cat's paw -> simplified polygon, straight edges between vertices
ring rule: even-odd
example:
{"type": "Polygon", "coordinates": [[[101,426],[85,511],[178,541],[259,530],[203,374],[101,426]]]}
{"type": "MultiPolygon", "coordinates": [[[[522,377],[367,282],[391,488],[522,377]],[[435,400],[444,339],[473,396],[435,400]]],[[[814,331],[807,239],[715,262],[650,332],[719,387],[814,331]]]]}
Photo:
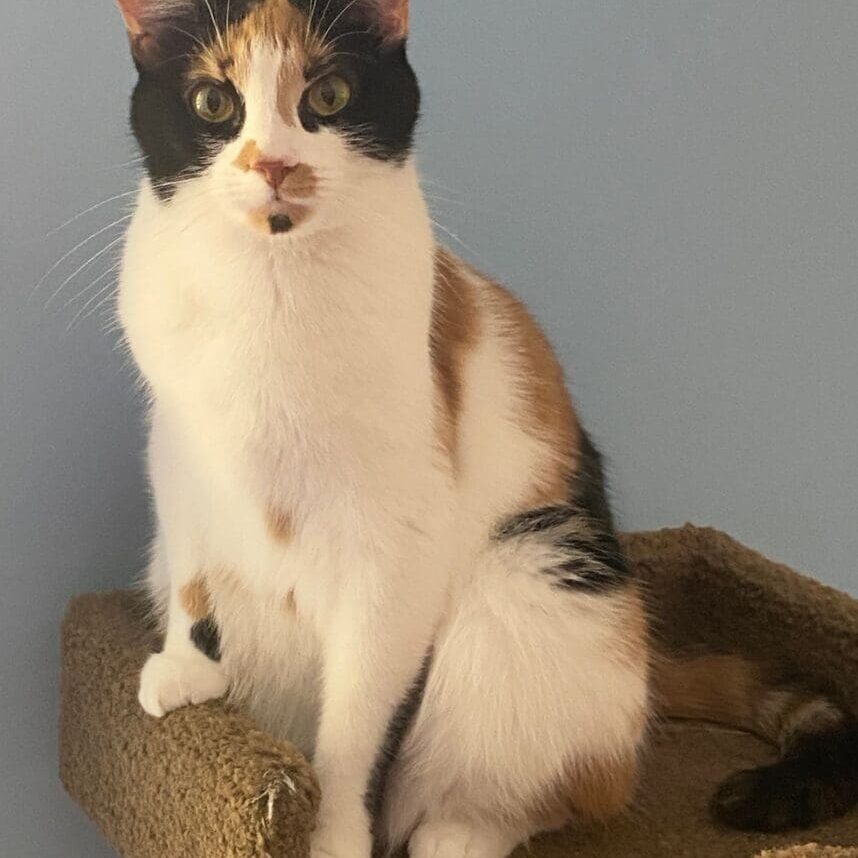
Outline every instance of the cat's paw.
{"type": "Polygon", "coordinates": [[[320,824],[312,836],[311,849],[311,858],[370,858],[372,851],[372,840],[367,826],[356,823],[352,826],[320,824]]]}
{"type": "Polygon", "coordinates": [[[485,830],[467,824],[451,822],[425,822],[414,832],[409,845],[409,858],[506,858],[517,844],[516,840],[498,831],[485,830]]]}
{"type": "Polygon", "coordinates": [[[315,842],[315,837],[311,849],[311,858],[370,858],[371,854],[371,849],[362,850],[351,844],[346,844],[326,843],[321,841],[315,842]]]}
{"type": "Polygon", "coordinates": [[[228,688],[228,682],[221,666],[196,650],[190,650],[179,654],[167,653],[155,654],[149,658],[141,673],[138,699],[145,712],[152,717],[161,718],[176,709],[189,705],[196,705],[224,696],[228,688]]]}

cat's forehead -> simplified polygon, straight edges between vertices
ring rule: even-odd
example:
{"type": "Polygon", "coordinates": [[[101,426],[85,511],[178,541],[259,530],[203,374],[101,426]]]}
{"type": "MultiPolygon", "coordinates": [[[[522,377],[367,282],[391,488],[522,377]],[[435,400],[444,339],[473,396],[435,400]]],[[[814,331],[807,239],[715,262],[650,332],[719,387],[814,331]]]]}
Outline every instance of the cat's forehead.
{"type": "Polygon", "coordinates": [[[254,54],[276,51],[282,56],[286,75],[290,70],[296,74],[321,63],[334,51],[331,45],[311,22],[306,13],[285,0],[266,0],[251,8],[239,19],[216,31],[207,44],[200,47],[190,66],[190,77],[229,78],[239,89],[247,85],[251,72],[254,54]]]}

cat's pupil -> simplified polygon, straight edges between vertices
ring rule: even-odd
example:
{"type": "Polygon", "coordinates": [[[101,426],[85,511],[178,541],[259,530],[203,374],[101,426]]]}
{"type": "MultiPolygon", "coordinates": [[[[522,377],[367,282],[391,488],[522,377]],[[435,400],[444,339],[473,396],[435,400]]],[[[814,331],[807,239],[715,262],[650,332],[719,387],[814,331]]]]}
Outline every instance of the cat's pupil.
{"type": "Polygon", "coordinates": [[[320,94],[324,102],[330,107],[334,106],[337,98],[336,91],[333,85],[330,81],[325,81],[322,86],[320,94]]]}
{"type": "Polygon", "coordinates": [[[215,115],[219,114],[222,104],[221,94],[215,89],[213,88],[208,91],[206,105],[207,109],[211,115],[215,115]]]}

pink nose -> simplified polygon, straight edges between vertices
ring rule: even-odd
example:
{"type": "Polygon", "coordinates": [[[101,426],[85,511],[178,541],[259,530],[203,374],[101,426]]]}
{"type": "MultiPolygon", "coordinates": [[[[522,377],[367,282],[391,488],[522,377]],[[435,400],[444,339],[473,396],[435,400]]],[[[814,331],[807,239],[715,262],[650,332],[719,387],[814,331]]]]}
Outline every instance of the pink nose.
{"type": "Polygon", "coordinates": [[[261,160],[254,164],[253,169],[261,174],[269,186],[275,190],[279,189],[288,174],[294,170],[296,165],[290,165],[281,160],[261,160]]]}

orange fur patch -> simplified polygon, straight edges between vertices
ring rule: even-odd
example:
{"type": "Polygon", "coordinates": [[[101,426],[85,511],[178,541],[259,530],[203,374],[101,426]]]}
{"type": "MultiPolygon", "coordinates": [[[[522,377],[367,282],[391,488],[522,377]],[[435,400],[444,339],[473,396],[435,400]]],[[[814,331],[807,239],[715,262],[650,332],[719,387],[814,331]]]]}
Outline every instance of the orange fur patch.
{"type": "MultiPolygon", "coordinates": [[[[310,165],[300,164],[286,174],[280,189],[282,195],[290,198],[303,199],[311,197],[315,194],[318,188],[318,178],[316,172],[310,165]]],[[[264,157],[256,140],[249,140],[243,147],[237,158],[233,161],[233,165],[243,172],[250,172],[264,157]]]]}
{"type": "Polygon", "coordinates": [[[284,55],[279,84],[278,107],[285,123],[294,125],[297,121],[297,108],[306,85],[305,74],[307,69],[323,60],[330,52],[330,48],[323,43],[315,29],[309,26],[306,15],[292,4],[281,0],[268,0],[253,8],[239,21],[224,29],[221,35],[195,57],[190,73],[191,81],[201,79],[230,80],[240,91],[245,89],[249,77],[252,46],[261,42],[282,47],[284,55]]]}
{"type": "Polygon", "coordinates": [[[300,164],[288,173],[281,188],[281,195],[291,198],[302,199],[314,196],[318,188],[318,178],[313,168],[305,164],[300,164]]]}
{"type": "Polygon", "coordinates": [[[813,692],[780,684],[775,677],[768,677],[762,667],[736,655],[706,655],[701,657],[664,660],[656,672],[655,690],[664,715],[673,718],[707,721],[726,725],[754,733],[785,748],[799,735],[818,733],[837,728],[844,720],[843,712],[833,703],[813,692]]]}
{"type": "Polygon", "coordinates": [[[655,692],[665,714],[674,718],[712,721],[728,724],[751,731],[754,725],[754,701],[762,694],[762,684],[759,669],[742,658],[726,655],[706,655],[698,658],[668,661],[658,666],[655,679],[655,692]]]}
{"type": "Polygon", "coordinates": [[[287,214],[292,222],[293,226],[298,226],[307,220],[311,210],[305,206],[298,204],[281,202],[274,207],[267,207],[261,210],[254,211],[249,214],[249,220],[254,227],[266,234],[271,234],[271,229],[269,220],[273,213],[283,213],[287,214]]]}
{"type": "Polygon", "coordinates": [[[271,229],[269,221],[270,215],[268,211],[263,210],[261,211],[251,212],[249,218],[252,225],[261,232],[265,234],[271,234],[271,229]]]}
{"type": "Polygon", "coordinates": [[[288,615],[297,616],[297,603],[294,591],[293,589],[283,598],[283,609],[288,615]]]}
{"type": "Polygon", "coordinates": [[[269,534],[277,541],[283,543],[289,543],[294,539],[295,533],[293,517],[290,514],[273,508],[269,510],[266,521],[269,534]]]}
{"type": "Polygon", "coordinates": [[[238,156],[232,164],[243,172],[249,172],[262,159],[262,154],[256,141],[251,139],[244,146],[238,156]]]}
{"type": "Polygon", "coordinates": [[[629,753],[617,759],[602,759],[588,761],[569,766],[566,772],[545,795],[528,817],[528,822],[532,827],[547,831],[563,828],[572,820],[582,820],[594,822],[605,822],[623,812],[633,799],[639,776],[639,762],[636,755],[629,753]]]}
{"type": "Polygon", "coordinates": [[[577,769],[570,780],[568,794],[575,814],[588,820],[599,821],[606,821],[625,810],[633,798],[638,781],[639,763],[636,756],[631,754],[616,760],[607,760],[593,761],[577,769]]]}
{"type": "Polygon", "coordinates": [[[197,622],[211,616],[211,602],[209,589],[204,576],[201,574],[196,576],[193,580],[182,588],[180,592],[180,598],[182,606],[191,619],[197,622]]]}
{"type": "Polygon", "coordinates": [[[439,249],[436,258],[435,290],[430,338],[430,349],[439,403],[436,432],[439,446],[455,465],[457,457],[458,427],[463,397],[463,374],[466,355],[478,341],[480,324],[479,309],[473,285],[459,260],[443,249],[439,249]]]}
{"type": "Polygon", "coordinates": [[[536,483],[523,508],[531,508],[567,502],[569,492],[569,479],[575,470],[580,439],[580,431],[562,368],[548,340],[533,317],[519,300],[499,284],[491,283],[493,311],[501,329],[501,335],[508,344],[514,367],[516,394],[520,404],[519,425],[527,433],[546,443],[555,455],[542,474],[536,475],[536,483]]]}

